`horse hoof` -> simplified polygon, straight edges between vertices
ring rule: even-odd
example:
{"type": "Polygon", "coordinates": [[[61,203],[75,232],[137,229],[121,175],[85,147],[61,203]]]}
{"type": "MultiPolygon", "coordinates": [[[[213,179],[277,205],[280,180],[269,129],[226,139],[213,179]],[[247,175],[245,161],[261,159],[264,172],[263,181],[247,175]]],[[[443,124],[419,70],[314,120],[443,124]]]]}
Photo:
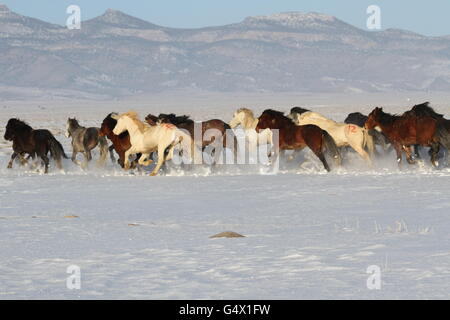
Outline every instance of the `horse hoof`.
{"type": "Polygon", "coordinates": [[[156,172],[152,172],[151,174],[150,172],[150,176],[155,176],[158,174],[156,172]]]}

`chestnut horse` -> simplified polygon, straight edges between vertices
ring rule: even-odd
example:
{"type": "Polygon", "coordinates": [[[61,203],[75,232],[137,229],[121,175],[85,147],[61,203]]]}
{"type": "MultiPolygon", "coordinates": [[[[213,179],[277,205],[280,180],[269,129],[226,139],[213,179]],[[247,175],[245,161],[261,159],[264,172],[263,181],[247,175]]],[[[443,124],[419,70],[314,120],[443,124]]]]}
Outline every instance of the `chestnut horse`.
{"type": "Polygon", "coordinates": [[[328,172],[330,168],[325,158],[323,151],[326,148],[332,155],[339,165],[341,162],[341,157],[335,142],[331,136],[326,131],[315,125],[296,125],[291,119],[287,117],[281,112],[269,109],[266,109],[258,119],[258,123],[256,127],[256,131],[259,132],[265,129],[278,129],[279,141],[279,150],[300,150],[308,146],[320,160],[328,172]]]}
{"type": "MultiPolygon", "coordinates": [[[[113,161],[112,150],[113,148],[119,156],[118,162],[121,167],[124,168],[125,158],[125,153],[131,146],[130,139],[128,131],[123,132],[119,135],[114,135],[113,130],[118,121],[111,116],[118,116],[118,113],[110,113],[103,121],[100,129],[99,136],[105,136],[113,143],[109,150],[113,161]]],[[[137,160],[142,155],[138,154],[136,159],[131,164],[131,168],[135,168],[137,164],[137,160]]]]}
{"type": "Polygon", "coordinates": [[[370,130],[379,127],[392,143],[397,154],[397,162],[401,167],[402,157],[402,150],[406,153],[408,163],[413,164],[415,161],[412,156],[411,145],[420,145],[430,147],[431,163],[436,167],[438,166],[437,159],[437,155],[439,151],[440,144],[440,140],[437,128],[438,124],[436,120],[428,116],[419,117],[408,115],[399,116],[390,114],[383,112],[382,108],[377,107],[369,114],[368,119],[365,124],[365,128],[370,130]]]}

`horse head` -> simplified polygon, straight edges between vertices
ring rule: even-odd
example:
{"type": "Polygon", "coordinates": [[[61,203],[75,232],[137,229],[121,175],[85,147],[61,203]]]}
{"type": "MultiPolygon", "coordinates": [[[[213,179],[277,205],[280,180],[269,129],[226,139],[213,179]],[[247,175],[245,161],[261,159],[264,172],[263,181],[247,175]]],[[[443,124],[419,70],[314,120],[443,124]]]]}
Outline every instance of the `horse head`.
{"type": "Polygon", "coordinates": [[[28,132],[32,130],[32,128],[24,122],[20,120],[15,118],[12,118],[8,121],[5,132],[4,137],[5,140],[11,141],[18,135],[28,132]]]}
{"type": "Polygon", "coordinates": [[[117,115],[119,114],[112,112],[114,113],[110,113],[103,121],[100,128],[99,135],[100,136],[106,136],[111,135],[113,130],[117,123],[117,120],[112,117],[117,115]]]}
{"type": "Polygon", "coordinates": [[[145,119],[145,120],[148,124],[152,126],[156,126],[159,122],[164,123],[170,123],[170,121],[166,120],[168,119],[164,117],[160,118],[155,116],[151,114],[148,114],[145,119]]]}
{"type": "Polygon", "coordinates": [[[380,118],[383,113],[383,112],[382,108],[378,107],[376,107],[368,116],[368,117],[364,125],[365,128],[369,130],[373,129],[379,125],[380,118]]]}
{"type": "Polygon", "coordinates": [[[67,138],[71,137],[72,133],[73,130],[79,127],[79,124],[76,118],[68,118],[67,122],[65,135],[67,138]]]}
{"type": "Polygon", "coordinates": [[[241,124],[245,129],[247,129],[251,126],[253,121],[255,120],[253,112],[249,109],[245,108],[240,108],[233,114],[233,118],[230,122],[229,125],[231,129],[233,129],[239,125],[241,124]]]}

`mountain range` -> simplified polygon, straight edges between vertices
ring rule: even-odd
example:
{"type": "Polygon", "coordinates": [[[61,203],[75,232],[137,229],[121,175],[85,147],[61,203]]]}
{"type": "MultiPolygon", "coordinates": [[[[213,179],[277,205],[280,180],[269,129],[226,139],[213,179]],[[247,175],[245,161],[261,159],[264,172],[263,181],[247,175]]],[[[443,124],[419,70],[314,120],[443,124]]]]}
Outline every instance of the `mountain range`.
{"type": "Polygon", "coordinates": [[[318,13],[287,12],[266,16],[249,17],[238,23],[220,26],[192,29],[170,28],[156,25],[115,10],[109,9],[101,16],[82,22],[80,30],[70,30],[66,27],[23,16],[13,12],[0,4],[0,99],[24,98],[32,96],[53,96],[107,98],[168,91],[190,90],[224,92],[377,92],[400,91],[450,91],[450,37],[429,37],[400,29],[389,29],[381,31],[368,31],[357,28],[334,17],[318,13]]]}

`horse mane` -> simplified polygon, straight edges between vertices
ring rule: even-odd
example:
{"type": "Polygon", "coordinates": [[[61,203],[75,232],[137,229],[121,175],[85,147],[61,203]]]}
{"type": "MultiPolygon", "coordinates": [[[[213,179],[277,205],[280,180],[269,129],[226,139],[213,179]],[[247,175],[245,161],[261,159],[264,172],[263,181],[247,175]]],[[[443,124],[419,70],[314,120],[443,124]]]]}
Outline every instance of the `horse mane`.
{"type": "Polygon", "coordinates": [[[268,109],[264,110],[262,114],[266,114],[276,117],[280,117],[287,118],[284,114],[283,112],[271,109],[268,109]]]}
{"type": "Polygon", "coordinates": [[[235,112],[237,113],[241,113],[241,112],[245,114],[247,116],[254,118],[254,114],[253,111],[247,108],[240,108],[235,112]]]}
{"type": "Polygon", "coordinates": [[[12,118],[8,121],[7,126],[8,127],[17,130],[31,131],[34,129],[24,121],[21,120],[17,118],[12,118]]]}
{"type": "Polygon", "coordinates": [[[125,117],[125,116],[128,117],[135,123],[139,130],[140,131],[143,133],[149,128],[149,126],[140,120],[138,115],[137,112],[133,111],[129,111],[120,115],[120,118],[125,117]]]}
{"type": "Polygon", "coordinates": [[[378,121],[379,121],[381,125],[386,125],[388,126],[393,124],[393,122],[399,118],[399,116],[395,114],[384,113],[381,109],[378,114],[379,114],[378,121]]]}
{"type": "Polygon", "coordinates": [[[177,116],[173,113],[167,114],[161,114],[163,113],[159,114],[157,118],[162,121],[168,121],[172,124],[177,126],[178,125],[189,122],[193,122],[193,120],[187,115],[177,116]]]}
{"type": "Polygon", "coordinates": [[[423,116],[430,116],[434,118],[442,118],[444,117],[443,114],[440,114],[434,111],[435,110],[428,105],[431,103],[427,102],[424,102],[424,103],[413,106],[411,110],[415,115],[420,117],[423,116]]]}
{"type": "Polygon", "coordinates": [[[290,111],[291,113],[295,113],[302,114],[306,112],[310,112],[311,110],[306,109],[299,107],[293,107],[290,111]]]}

